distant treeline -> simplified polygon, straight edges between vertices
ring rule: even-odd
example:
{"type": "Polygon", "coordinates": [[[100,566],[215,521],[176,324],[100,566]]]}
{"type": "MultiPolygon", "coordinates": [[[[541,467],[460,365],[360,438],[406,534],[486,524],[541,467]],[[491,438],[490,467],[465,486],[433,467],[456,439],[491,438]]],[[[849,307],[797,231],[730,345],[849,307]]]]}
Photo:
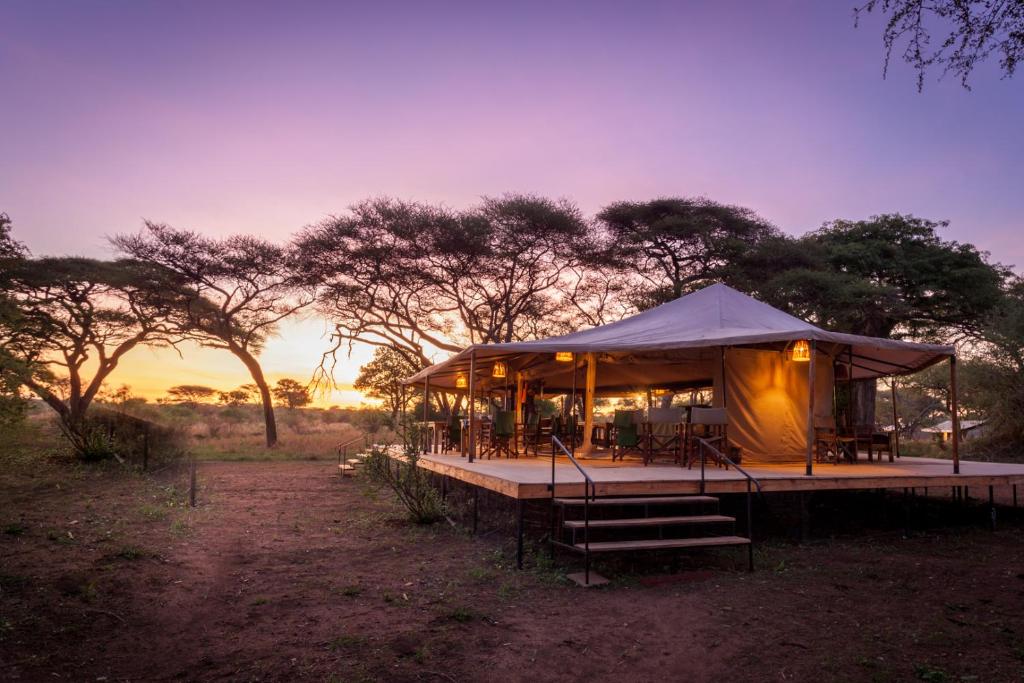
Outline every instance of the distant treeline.
{"type": "MultiPolygon", "coordinates": [[[[394,417],[413,399],[398,380],[466,344],[525,340],[606,323],[720,281],[820,326],[852,333],[958,344],[964,361],[962,401],[967,414],[988,418],[993,447],[1017,448],[1024,441],[1019,416],[1024,405],[1024,288],[1018,276],[969,244],[942,239],[943,223],[901,214],[885,214],[858,221],[835,220],[798,237],[788,235],[751,210],[696,197],[613,203],[587,217],[570,201],[510,193],[465,209],[386,198],[368,199],[280,244],[244,234],[218,239],[148,221],[140,232],[112,237],[117,260],[33,256],[12,237],[8,216],[0,217],[0,376],[8,412],[16,412],[16,392],[31,391],[54,409],[71,443],[82,442],[88,431],[87,411],[124,356],[140,346],[176,345],[185,339],[233,353],[249,371],[263,411],[268,447],[277,441],[272,392],[258,361],[261,347],[283,319],[303,311],[315,312],[333,323],[332,343],[321,359],[310,359],[313,383],[331,383],[334,365],[354,340],[379,347],[374,360],[363,368],[355,387],[382,400],[394,417]]],[[[929,420],[946,403],[945,385],[927,376],[913,380],[905,393],[929,420]]],[[[856,388],[857,420],[874,422],[876,387],[872,380],[856,388]]]]}

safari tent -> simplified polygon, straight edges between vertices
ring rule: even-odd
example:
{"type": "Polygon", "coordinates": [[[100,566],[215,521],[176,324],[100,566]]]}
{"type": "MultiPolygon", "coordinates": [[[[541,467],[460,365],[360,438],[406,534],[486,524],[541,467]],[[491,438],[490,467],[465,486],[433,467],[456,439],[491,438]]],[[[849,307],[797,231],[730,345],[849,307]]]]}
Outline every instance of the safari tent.
{"type": "Polygon", "coordinates": [[[744,462],[780,463],[806,460],[810,475],[815,424],[834,419],[834,391],[837,383],[914,373],[945,359],[951,359],[951,381],[955,383],[955,351],[953,347],[844,334],[817,327],[722,284],[717,284],[617,322],[556,337],[532,341],[470,346],[450,359],[426,368],[406,381],[430,391],[465,393],[471,397],[503,392],[516,396],[515,407],[520,410],[525,385],[539,383],[545,394],[583,394],[583,453],[589,452],[595,397],[711,388],[712,406],[724,409],[728,417],[730,441],[742,449],[744,462]]]}

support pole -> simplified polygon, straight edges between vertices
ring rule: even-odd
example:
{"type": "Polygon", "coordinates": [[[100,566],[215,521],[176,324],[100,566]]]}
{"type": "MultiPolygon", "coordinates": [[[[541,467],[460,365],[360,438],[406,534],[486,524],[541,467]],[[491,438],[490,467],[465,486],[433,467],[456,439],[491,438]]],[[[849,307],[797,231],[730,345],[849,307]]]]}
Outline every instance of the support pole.
{"type": "Polygon", "coordinates": [[[950,355],[950,403],[952,438],[952,449],[954,468],[954,474],[960,474],[959,448],[960,434],[958,411],[957,386],[957,370],[956,355],[950,355]]]}
{"type": "Polygon", "coordinates": [[[805,472],[807,476],[813,476],[813,456],[815,429],[814,425],[815,403],[816,346],[816,340],[810,340],[810,359],[808,365],[808,393],[807,433],[806,454],[806,468],[805,472]]]}
{"type": "Polygon", "coordinates": [[[424,380],[424,387],[423,412],[422,451],[424,453],[428,453],[431,438],[429,432],[429,375],[424,380]]]}
{"type": "Polygon", "coordinates": [[[517,565],[517,569],[522,570],[523,566],[524,529],[524,501],[520,498],[517,502],[517,554],[516,559],[517,565]]]}
{"type": "Polygon", "coordinates": [[[468,463],[474,462],[476,446],[475,421],[475,379],[476,363],[475,348],[470,355],[470,371],[468,380],[469,388],[469,410],[468,463]]]}
{"type": "Polygon", "coordinates": [[[596,385],[597,358],[595,353],[586,353],[587,366],[584,399],[584,416],[583,439],[581,450],[585,455],[589,455],[593,447],[592,440],[593,414],[596,385]]]}
{"type": "Polygon", "coordinates": [[[994,501],[994,486],[989,484],[988,491],[988,505],[990,528],[991,531],[995,531],[997,523],[997,512],[994,501]]]}
{"type": "MultiPolygon", "coordinates": [[[[571,399],[570,403],[571,407],[570,424],[571,429],[570,442],[570,450],[573,456],[575,456],[576,446],[576,431],[578,416],[576,407],[578,367],[577,362],[577,354],[573,351],[572,360],[573,373],[572,380],[571,399]]],[[[554,455],[554,447],[552,447],[552,452],[554,455]]]]}
{"type": "Polygon", "coordinates": [[[476,535],[478,528],[478,497],[479,487],[474,485],[473,490],[473,534],[476,535]]]}
{"type": "Polygon", "coordinates": [[[897,385],[896,376],[891,377],[891,393],[893,424],[893,450],[890,454],[890,461],[892,461],[894,456],[899,458],[899,427],[897,401],[897,385]]]}
{"type": "Polygon", "coordinates": [[[189,501],[190,507],[195,508],[196,506],[196,492],[197,480],[196,461],[194,457],[190,458],[189,475],[189,501]]]}

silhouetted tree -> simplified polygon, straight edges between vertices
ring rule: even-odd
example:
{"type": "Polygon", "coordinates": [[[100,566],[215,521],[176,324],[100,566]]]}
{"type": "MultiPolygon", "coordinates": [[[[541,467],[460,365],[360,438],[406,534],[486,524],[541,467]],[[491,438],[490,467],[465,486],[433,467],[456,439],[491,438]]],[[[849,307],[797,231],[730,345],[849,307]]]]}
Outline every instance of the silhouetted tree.
{"type": "Polygon", "coordinates": [[[886,73],[894,50],[902,46],[901,58],[917,71],[918,90],[923,89],[925,74],[932,66],[941,68],[943,74],[952,73],[960,78],[962,86],[969,89],[968,80],[976,66],[994,54],[998,55],[1000,68],[1005,78],[1012,77],[1018,63],[1024,54],[1024,3],[1019,0],[869,0],[854,10],[856,24],[865,15],[878,11],[886,20],[883,36],[885,52],[884,73],[886,73]]]}
{"type": "Polygon", "coordinates": [[[414,394],[412,388],[403,384],[403,380],[416,373],[421,367],[411,362],[402,354],[393,348],[378,346],[371,361],[361,367],[358,375],[353,384],[354,388],[369,397],[381,400],[391,415],[392,423],[397,424],[399,414],[403,408],[407,408],[414,394]]]}
{"type": "Polygon", "coordinates": [[[287,378],[283,378],[277,381],[272,391],[279,404],[285,406],[290,409],[307,406],[311,401],[311,397],[307,385],[301,383],[293,379],[287,378]]]}
{"type": "Polygon", "coordinates": [[[617,202],[603,209],[596,217],[606,232],[606,245],[596,266],[610,265],[621,271],[621,277],[639,282],[632,299],[637,308],[647,308],[671,300],[720,280],[728,280],[728,268],[745,252],[764,240],[779,235],[774,227],[749,209],[721,204],[705,198],[661,198],[644,202],[617,202]]]}
{"type": "MultiPolygon", "coordinates": [[[[241,388],[233,390],[218,392],[218,402],[223,405],[231,407],[239,407],[248,403],[252,395],[251,392],[241,388]]],[[[258,396],[258,391],[256,395],[258,396]]]]}
{"type": "Polygon", "coordinates": [[[140,234],[117,236],[111,241],[121,252],[169,271],[177,277],[176,289],[152,293],[173,303],[174,320],[185,335],[204,346],[229,351],[244,364],[259,389],[264,413],[267,446],[271,447],[278,441],[270,389],[257,358],[267,338],[276,333],[279,323],[312,302],[296,288],[296,270],[293,266],[289,249],[250,236],[238,235],[222,239],[211,239],[189,231],[175,229],[166,225],[147,222],[140,234]]]}
{"type": "Polygon", "coordinates": [[[308,281],[319,286],[318,306],[335,324],[334,346],[324,357],[334,359],[340,349],[354,340],[395,350],[416,366],[429,364],[432,350],[455,352],[470,343],[504,342],[532,338],[558,329],[559,320],[569,308],[564,305],[565,286],[592,247],[588,226],[574,204],[530,196],[510,195],[487,199],[465,212],[389,199],[372,200],[353,206],[350,212],[304,232],[298,242],[308,281]]]}
{"type": "MultiPolygon", "coordinates": [[[[860,221],[835,220],[797,239],[780,237],[766,241],[734,263],[727,276],[732,283],[779,308],[829,329],[876,337],[901,338],[945,342],[980,333],[993,310],[1000,304],[1006,268],[988,263],[986,256],[972,245],[942,240],[936,230],[947,225],[907,215],[887,214],[860,221]]],[[[874,423],[875,381],[857,382],[855,415],[860,423],[874,423]]]]}
{"type": "Polygon", "coordinates": [[[35,394],[59,415],[62,430],[79,453],[87,453],[90,435],[86,419],[87,411],[105,382],[125,355],[139,345],[171,345],[181,337],[173,326],[167,323],[167,310],[149,298],[147,292],[161,288],[161,274],[145,264],[133,261],[105,262],[81,258],[23,259],[7,268],[6,277],[8,313],[0,317],[0,358],[4,373],[35,394]]]}
{"type": "Polygon", "coordinates": [[[170,387],[167,391],[166,403],[179,403],[194,407],[209,400],[217,393],[215,389],[202,385],[185,384],[170,387]]]}

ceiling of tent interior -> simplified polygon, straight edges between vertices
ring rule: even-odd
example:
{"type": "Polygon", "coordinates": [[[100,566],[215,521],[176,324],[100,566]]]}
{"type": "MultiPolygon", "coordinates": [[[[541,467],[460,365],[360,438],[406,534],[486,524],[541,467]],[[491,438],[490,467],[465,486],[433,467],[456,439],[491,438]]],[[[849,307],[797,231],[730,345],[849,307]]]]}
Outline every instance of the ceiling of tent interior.
{"type": "Polygon", "coordinates": [[[596,388],[599,395],[616,395],[651,389],[683,390],[710,386],[723,348],[744,347],[784,353],[798,340],[815,341],[819,362],[829,358],[836,366],[836,379],[864,379],[917,372],[954,354],[954,347],[875,338],[832,332],[815,326],[721,284],[717,284],[615,323],[547,339],[503,344],[473,345],[447,360],[420,371],[405,382],[422,384],[428,379],[433,388],[459,393],[457,378],[469,376],[471,366],[475,366],[475,390],[499,390],[514,384],[517,371],[523,373],[527,380],[543,382],[545,394],[571,391],[575,373],[577,386],[584,383],[585,354],[592,353],[597,361],[596,388]],[[492,377],[495,362],[506,363],[506,378],[492,377]],[[575,363],[555,360],[556,352],[575,353],[575,363]]]}

